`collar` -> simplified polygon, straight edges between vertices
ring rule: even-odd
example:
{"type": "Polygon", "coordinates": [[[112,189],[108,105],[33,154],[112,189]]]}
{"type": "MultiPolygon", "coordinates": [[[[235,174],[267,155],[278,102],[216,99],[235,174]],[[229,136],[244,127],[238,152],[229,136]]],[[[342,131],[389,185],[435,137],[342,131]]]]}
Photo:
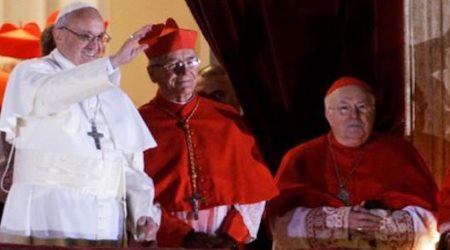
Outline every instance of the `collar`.
{"type": "MultiPolygon", "coordinates": [[[[335,137],[335,136],[331,130],[327,136],[329,141],[332,145],[335,148],[339,151],[343,152],[352,153],[356,152],[364,148],[364,145],[368,143],[369,140],[361,145],[354,147],[345,146],[345,145],[339,143],[335,137]]],[[[370,140],[370,137],[369,138],[370,140]]]]}
{"type": "Polygon", "coordinates": [[[162,94],[158,91],[155,98],[151,101],[156,103],[156,105],[160,106],[169,111],[183,118],[187,117],[192,111],[195,107],[198,101],[199,101],[199,97],[195,94],[194,95],[187,103],[183,104],[175,103],[166,99],[162,94]]]}
{"type": "Polygon", "coordinates": [[[50,54],[49,56],[54,60],[55,60],[62,69],[70,69],[75,67],[77,65],[75,65],[61,53],[58,49],[54,49],[50,54]]]}

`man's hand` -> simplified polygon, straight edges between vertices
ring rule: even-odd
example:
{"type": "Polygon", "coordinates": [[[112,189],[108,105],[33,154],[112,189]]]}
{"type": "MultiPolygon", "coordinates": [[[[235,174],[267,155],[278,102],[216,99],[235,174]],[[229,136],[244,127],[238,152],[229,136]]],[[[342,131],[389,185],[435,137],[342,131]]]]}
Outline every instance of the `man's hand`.
{"type": "Polygon", "coordinates": [[[140,217],[137,222],[137,228],[136,232],[138,241],[152,241],[156,239],[156,235],[159,227],[150,217],[140,217]]]}
{"type": "Polygon", "coordinates": [[[132,34],[124,43],[116,54],[110,57],[111,64],[114,69],[122,65],[130,62],[139,54],[145,50],[149,46],[146,44],[139,44],[139,40],[145,36],[152,28],[152,25],[145,25],[137,31],[132,34]]]}
{"type": "Polygon", "coordinates": [[[382,218],[380,216],[370,213],[370,211],[359,206],[354,206],[350,212],[349,217],[349,228],[351,236],[357,236],[363,238],[367,240],[371,240],[375,238],[375,233],[380,229],[381,223],[382,218]]]}

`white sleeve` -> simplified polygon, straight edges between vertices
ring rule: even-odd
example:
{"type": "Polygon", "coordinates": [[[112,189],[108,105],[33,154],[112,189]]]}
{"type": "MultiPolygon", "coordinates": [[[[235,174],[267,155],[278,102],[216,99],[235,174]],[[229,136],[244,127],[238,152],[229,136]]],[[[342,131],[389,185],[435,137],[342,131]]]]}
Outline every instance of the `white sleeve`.
{"type": "Polygon", "coordinates": [[[119,86],[120,84],[120,72],[119,68],[114,69],[108,56],[108,60],[106,60],[107,71],[110,82],[116,86],[119,86]]]}
{"type": "Polygon", "coordinates": [[[377,248],[384,249],[408,249],[423,250],[434,249],[436,248],[436,244],[439,240],[439,234],[437,231],[437,224],[436,219],[431,212],[423,208],[416,206],[407,206],[402,209],[394,210],[372,209],[371,213],[376,214],[382,217],[381,225],[375,237],[375,243],[377,248]]]}
{"type": "Polygon", "coordinates": [[[302,207],[299,207],[292,210],[281,216],[273,217],[275,218],[270,218],[269,225],[274,241],[279,244],[287,240],[287,238],[306,238],[305,221],[306,216],[311,209],[302,207]]]}
{"type": "Polygon", "coordinates": [[[260,225],[263,213],[264,213],[266,201],[262,201],[260,202],[249,204],[238,204],[234,205],[235,208],[240,214],[243,218],[244,223],[248,230],[250,234],[250,238],[248,242],[246,243],[248,243],[256,239],[257,235],[260,225]]]}
{"type": "Polygon", "coordinates": [[[63,110],[69,106],[107,90],[115,86],[110,80],[107,65],[107,59],[100,59],[89,63],[83,64],[71,69],[51,74],[45,74],[28,70],[24,72],[23,77],[25,81],[29,81],[37,87],[34,99],[34,114],[39,116],[51,114],[63,110]]]}
{"type": "Polygon", "coordinates": [[[437,230],[437,222],[435,216],[429,211],[423,208],[416,206],[406,206],[403,210],[409,213],[412,218],[414,226],[415,237],[414,244],[414,249],[434,249],[438,241],[440,236],[437,230]]]}
{"type": "Polygon", "coordinates": [[[307,235],[305,226],[306,216],[312,209],[301,207],[299,207],[289,211],[285,214],[281,216],[270,218],[269,223],[269,227],[272,234],[273,242],[273,250],[290,249],[310,249],[307,239],[306,235],[307,235]]]}
{"type": "MultiPolygon", "coordinates": [[[[333,244],[345,241],[348,241],[348,218],[351,207],[345,207],[336,208],[328,207],[319,207],[314,209],[302,207],[298,207],[279,217],[271,218],[269,225],[273,236],[273,249],[289,249],[296,248],[309,249],[322,248],[325,246],[335,246],[333,244]]],[[[340,244],[336,246],[341,246],[340,244]]]]}
{"type": "Polygon", "coordinates": [[[161,210],[158,204],[154,204],[155,190],[152,179],[143,171],[143,158],[142,153],[137,153],[133,155],[132,163],[133,167],[126,167],[126,197],[128,213],[128,222],[135,236],[137,221],[140,217],[151,217],[156,224],[160,225],[161,221],[161,210]]]}

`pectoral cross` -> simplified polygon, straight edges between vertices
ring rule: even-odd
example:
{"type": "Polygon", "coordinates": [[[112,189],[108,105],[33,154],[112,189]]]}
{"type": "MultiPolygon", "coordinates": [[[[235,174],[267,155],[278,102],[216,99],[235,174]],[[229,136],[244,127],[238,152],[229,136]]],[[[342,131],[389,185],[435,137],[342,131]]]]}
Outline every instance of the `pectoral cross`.
{"type": "Polygon", "coordinates": [[[339,193],[337,194],[337,198],[344,202],[344,203],[346,206],[350,205],[350,196],[348,192],[345,188],[345,187],[340,186],[339,193]]]}
{"type": "Polygon", "coordinates": [[[86,134],[94,139],[95,145],[97,150],[99,150],[101,149],[100,138],[104,137],[103,136],[103,134],[97,131],[97,128],[95,123],[93,122],[91,122],[91,131],[86,134]]]}
{"type": "Polygon", "coordinates": [[[198,220],[199,216],[199,203],[205,201],[205,198],[199,194],[195,192],[192,196],[187,198],[187,202],[188,200],[192,205],[194,215],[194,219],[197,220],[198,220]]]}

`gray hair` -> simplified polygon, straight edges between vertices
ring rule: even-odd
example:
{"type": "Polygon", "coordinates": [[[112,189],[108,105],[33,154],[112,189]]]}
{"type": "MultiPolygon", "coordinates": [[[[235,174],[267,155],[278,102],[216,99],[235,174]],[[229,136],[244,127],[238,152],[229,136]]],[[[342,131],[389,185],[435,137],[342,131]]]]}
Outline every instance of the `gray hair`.
{"type": "MultiPolygon", "coordinates": [[[[330,106],[331,98],[332,97],[333,97],[335,93],[333,93],[325,97],[324,100],[324,105],[326,110],[328,110],[330,106]]],[[[368,95],[371,102],[372,107],[374,108],[375,107],[376,99],[374,95],[370,92],[366,91],[364,92],[368,95]]]]}

